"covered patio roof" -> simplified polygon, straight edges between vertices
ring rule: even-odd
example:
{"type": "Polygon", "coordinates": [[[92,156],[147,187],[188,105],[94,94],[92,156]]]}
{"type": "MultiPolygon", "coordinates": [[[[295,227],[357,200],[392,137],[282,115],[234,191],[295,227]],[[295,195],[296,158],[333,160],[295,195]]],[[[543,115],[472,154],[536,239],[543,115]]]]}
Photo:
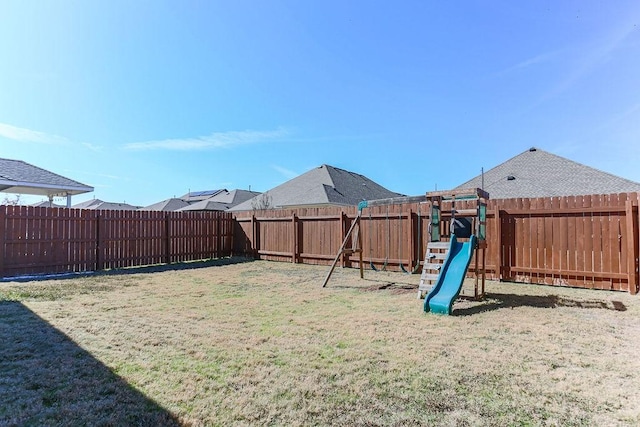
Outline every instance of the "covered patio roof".
{"type": "Polygon", "coordinates": [[[0,192],[5,192],[9,193],[47,196],[50,200],[54,197],[67,197],[67,207],[70,207],[70,196],[94,191],[94,188],[22,161],[0,158],[0,192]]]}

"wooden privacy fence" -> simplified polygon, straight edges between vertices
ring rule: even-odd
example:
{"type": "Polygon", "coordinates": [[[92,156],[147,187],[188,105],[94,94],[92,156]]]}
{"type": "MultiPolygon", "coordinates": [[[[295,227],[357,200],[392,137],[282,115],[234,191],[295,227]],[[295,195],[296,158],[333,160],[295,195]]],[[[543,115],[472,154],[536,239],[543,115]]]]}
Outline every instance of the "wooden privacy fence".
{"type": "Polygon", "coordinates": [[[0,206],[0,277],[12,277],[22,275],[93,271],[100,270],[223,257],[231,255],[233,231],[233,220],[230,214],[221,212],[183,212],[83,210],[76,209],[17,206],[0,206]]]}
{"type": "MultiPolygon", "coordinates": [[[[487,215],[487,240],[486,265],[487,277],[495,280],[625,291],[638,293],[639,220],[637,192],[621,194],[523,199],[489,200],[487,215]]],[[[261,211],[235,213],[234,252],[269,260],[328,265],[333,260],[357,212],[355,206],[261,211]]],[[[429,212],[426,204],[411,203],[402,205],[376,206],[362,211],[361,230],[365,263],[378,269],[416,271],[424,257],[424,249],[428,239],[429,212]]],[[[346,255],[340,260],[343,267],[357,267],[357,256],[346,255]]],[[[447,239],[449,217],[446,201],[443,206],[442,229],[447,239]]],[[[456,208],[465,209],[463,202],[456,200],[456,208]]]]}

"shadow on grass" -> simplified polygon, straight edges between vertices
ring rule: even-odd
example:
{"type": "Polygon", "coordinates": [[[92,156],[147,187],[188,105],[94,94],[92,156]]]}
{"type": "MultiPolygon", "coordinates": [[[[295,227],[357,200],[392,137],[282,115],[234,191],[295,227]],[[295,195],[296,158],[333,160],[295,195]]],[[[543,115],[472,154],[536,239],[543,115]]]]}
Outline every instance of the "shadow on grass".
{"type": "Polygon", "coordinates": [[[395,294],[411,293],[415,293],[418,289],[417,285],[413,284],[394,282],[377,282],[377,284],[366,287],[361,290],[371,292],[385,290],[395,294]]]}
{"type": "Polygon", "coordinates": [[[104,276],[154,273],[168,271],[178,271],[230,265],[256,261],[252,258],[236,257],[223,258],[195,261],[181,262],[134,267],[77,273],[66,273],[43,275],[36,275],[0,278],[0,282],[28,282],[54,280],[74,279],[79,277],[94,276],[104,276]]]}
{"type": "Polygon", "coordinates": [[[136,425],[177,426],[182,425],[175,416],[135,389],[63,333],[46,322],[21,303],[4,301],[0,303],[0,394],[0,425],[136,425]]]}
{"type": "Polygon", "coordinates": [[[467,316],[489,311],[507,308],[525,307],[546,308],[571,307],[586,309],[601,309],[617,311],[627,311],[626,307],[622,302],[616,301],[588,300],[573,299],[564,296],[554,295],[549,295],[539,296],[491,293],[487,293],[484,300],[472,306],[458,309],[454,307],[452,315],[459,316],[467,316]]]}
{"type": "Polygon", "coordinates": [[[365,277],[361,282],[368,282],[372,284],[365,287],[359,286],[340,284],[339,280],[332,284],[331,281],[325,288],[344,289],[352,289],[364,292],[388,291],[394,294],[399,294],[415,292],[419,289],[416,283],[405,283],[401,282],[367,278],[365,277]]]}

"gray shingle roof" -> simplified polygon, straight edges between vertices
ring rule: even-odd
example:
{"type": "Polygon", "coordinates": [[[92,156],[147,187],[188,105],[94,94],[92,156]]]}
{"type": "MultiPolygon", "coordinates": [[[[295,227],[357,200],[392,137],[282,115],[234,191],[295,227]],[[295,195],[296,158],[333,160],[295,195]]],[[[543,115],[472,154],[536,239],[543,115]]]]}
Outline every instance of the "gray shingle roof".
{"type": "MultiPolygon", "coordinates": [[[[608,194],[640,191],[640,184],[599,170],[550,153],[536,148],[532,148],[520,154],[484,173],[484,190],[488,192],[492,199],[523,198],[600,194],[608,194]]],[[[456,187],[459,188],[482,187],[482,174],[456,187]]]]}
{"type": "Polygon", "coordinates": [[[216,195],[228,191],[225,189],[217,189],[215,190],[193,191],[187,193],[180,197],[180,199],[190,202],[198,201],[208,199],[216,195]]]}
{"type": "Polygon", "coordinates": [[[57,195],[71,195],[80,194],[93,191],[93,187],[88,186],[78,182],[30,164],[20,160],[15,160],[0,158],[0,191],[3,191],[22,194],[28,194],[52,196],[57,195]]]}
{"type": "Polygon", "coordinates": [[[51,201],[42,201],[34,203],[33,203],[28,206],[39,207],[51,207],[59,208],[63,208],[67,207],[65,206],[50,202],[51,201]]]}
{"type": "Polygon", "coordinates": [[[225,211],[260,194],[259,192],[255,192],[237,189],[231,191],[225,190],[221,190],[207,199],[191,203],[189,206],[182,207],[177,211],[201,211],[208,210],[225,211]]]}
{"type": "MultiPolygon", "coordinates": [[[[364,176],[328,165],[321,165],[268,191],[267,194],[273,208],[332,205],[356,205],[363,200],[370,200],[403,196],[401,194],[390,191],[364,176]]],[[[261,196],[257,196],[230,209],[231,211],[252,210],[252,201],[261,196]]]]}
{"type": "Polygon", "coordinates": [[[111,202],[106,202],[99,199],[92,199],[84,202],[78,203],[72,206],[72,208],[77,209],[100,210],[137,210],[140,206],[136,206],[125,203],[111,202]]]}
{"type": "Polygon", "coordinates": [[[202,200],[177,209],[177,211],[226,211],[231,205],[214,201],[207,199],[209,200],[202,200]]]}
{"type": "Polygon", "coordinates": [[[140,210],[161,211],[176,211],[181,208],[188,206],[189,202],[179,198],[169,198],[151,205],[140,208],[140,210]]]}
{"type": "Polygon", "coordinates": [[[237,189],[230,191],[224,190],[206,200],[209,200],[227,204],[234,206],[238,204],[248,200],[260,194],[259,192],[250,191],[244,190],[237,189]]]}

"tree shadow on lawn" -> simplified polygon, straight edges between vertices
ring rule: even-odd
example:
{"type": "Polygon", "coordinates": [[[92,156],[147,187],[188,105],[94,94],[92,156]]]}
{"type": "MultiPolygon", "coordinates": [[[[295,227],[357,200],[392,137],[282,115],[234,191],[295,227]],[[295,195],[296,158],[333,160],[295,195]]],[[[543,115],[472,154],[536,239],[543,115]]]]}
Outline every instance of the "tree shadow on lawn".
{"type": "Polygon", "coordinates": [[[136,425],[177,426],[181,425],[177,417],[138,391],[63,333],[49,324],[21,303],[10,301],[0,301],[0,403],[0,425],[136,425]]]}
{"type": "Polygon", "coordinates": [[[617,311],[627,311],[626,305],[619,301],[607,301],[592,299],[588,300],[578,299],[573,299],[568,297],[556,295],[524,295],[491,293],[487,293],[484,300],[470,307],[454,308],[452,314],[456,316],[467,316],[489,311],[508,308],[524,307],[545,308],[572,307],[586,309],[603,309],[617,311]]]}
{"type": "Polygon", "coordinates": [[[95,271],[63,273],[10,277],[0,278],[0,282],[32,282],[52,280],[57,280],[74,279],[80,277],[93,276],[91,277],[102,276],[123,275],[153,273],[169,271],[178,271],[230,265],[256,261],[252,258],[238,257],[222,258],[205,260],[189,261],[145,266],[129,267],[118,269],[114,269],[95,271]]]}

